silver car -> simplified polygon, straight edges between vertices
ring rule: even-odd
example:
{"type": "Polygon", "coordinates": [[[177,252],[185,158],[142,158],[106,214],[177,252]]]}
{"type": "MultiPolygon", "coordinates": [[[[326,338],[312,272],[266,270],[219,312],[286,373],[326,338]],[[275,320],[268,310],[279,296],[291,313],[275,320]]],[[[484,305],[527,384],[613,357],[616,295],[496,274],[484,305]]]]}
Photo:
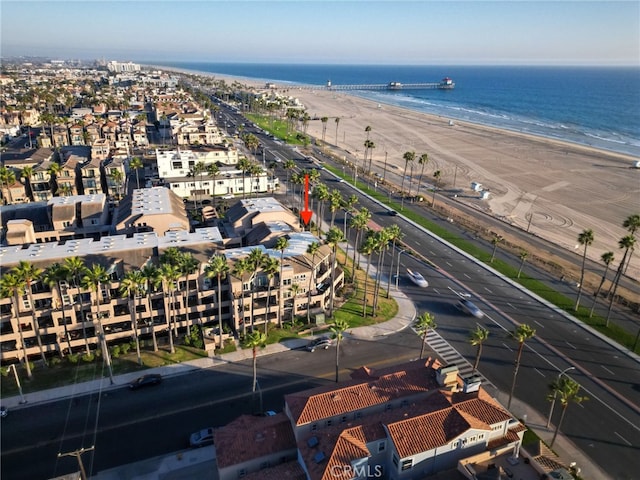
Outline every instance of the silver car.
{"type": "Polygon", "coordinates": [[[332,341],[330,338],[326,338],[322,337],[324,338],[319,338],[312,341],[307,345],[306,349],[311,352],[313,352],[317,349],[327,349],[332,345],[332,341]]]}
{"type": "Polygon", "coordinates": [[[208,427],[190,435],[190,447],[195,448],[202,447],[206,445],[213,445],[214,441],[214,437],[215,429],[212,427],[208,427]]]}
{"type": "Polygon", "coordinates": [[[480,318],[484,317],[484,313],[473,303],[467,299],[462,299],[456,304],[456,308],[457,308],[467,314],[475,317],[480,318]]]}

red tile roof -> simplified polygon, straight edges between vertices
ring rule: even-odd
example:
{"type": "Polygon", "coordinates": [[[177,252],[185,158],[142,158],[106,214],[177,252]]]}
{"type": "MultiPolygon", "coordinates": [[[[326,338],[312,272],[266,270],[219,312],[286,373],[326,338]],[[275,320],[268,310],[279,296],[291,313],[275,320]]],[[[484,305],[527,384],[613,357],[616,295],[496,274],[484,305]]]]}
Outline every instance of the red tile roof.
{"type": "Polygon", "coordinates": [[[220,468],[238,464],[249,460],[288,450],[296,450],[296,444],[290,422],[286,415],[281,413],[270,417],[259,417],[243,415],[215,432],[214,442],[216,446],[217,462],[220,468]]]}
{"type": "Polygon", "coordinates": [[[372,406],[385,404],[391,400],[436,390],[438,386],[435,377],[435,370],[426,367],[424,361],[417,361],[374,373],[365,367],[357,371],[358,379],[343,383],[342,388],[328,387],[323,387],[285,396],[285,401],[289,408],[296,426],[312,423],[321,419],[338,416],[345,413],[361,410],[372,406]]]}
{"type": "Polygon", "coordinates": [[[244,480],[306,480],[306,475],[303,469],[297,460],[286,462],[276,466],[260,470],[259,471],[250,473],[243,477],[244,480]]]}

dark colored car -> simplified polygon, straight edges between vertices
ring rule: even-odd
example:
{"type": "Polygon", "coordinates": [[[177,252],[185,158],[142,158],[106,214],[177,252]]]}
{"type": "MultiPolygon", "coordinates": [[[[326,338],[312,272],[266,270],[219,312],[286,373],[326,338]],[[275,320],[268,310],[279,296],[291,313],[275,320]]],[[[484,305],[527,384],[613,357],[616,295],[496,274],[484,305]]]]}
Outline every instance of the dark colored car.
{"type": "Polygon", "coordinates": [[[144,387],[156,385],[160,384],[162,381],[162,376],[159,374],[146,374],[134,380],[128,385],[131,390],[135,390],[144,387]]]}
{"type": "Polygon", "coordinates": [[[306,348],[308,351],[313,352],[317,349],[328,349],[333,343],[331,339],[329,338],[322,337],[314,340],[309,343],[306,348]]]}

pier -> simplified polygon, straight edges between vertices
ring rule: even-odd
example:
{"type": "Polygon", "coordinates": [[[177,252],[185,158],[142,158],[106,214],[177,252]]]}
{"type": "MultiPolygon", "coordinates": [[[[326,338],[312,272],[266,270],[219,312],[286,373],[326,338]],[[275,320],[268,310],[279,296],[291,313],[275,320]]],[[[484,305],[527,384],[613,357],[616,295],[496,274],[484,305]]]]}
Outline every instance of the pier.
{"type": "Polygon", "coordinates": [[[403,90],[434,89],[450,90],[454,88],[455,84],[451,78],[447,77],[439,82],[419,83],[410,83],[406,84],[399,82],[390,82],[386,84],[365,84],[343,85],[333,85],[330,80],[324,85],[292,85],[291,87],[300,89],[311,90],[327,90],[334,91],[357,90],[392,90],[390,91],[403,90]]]}

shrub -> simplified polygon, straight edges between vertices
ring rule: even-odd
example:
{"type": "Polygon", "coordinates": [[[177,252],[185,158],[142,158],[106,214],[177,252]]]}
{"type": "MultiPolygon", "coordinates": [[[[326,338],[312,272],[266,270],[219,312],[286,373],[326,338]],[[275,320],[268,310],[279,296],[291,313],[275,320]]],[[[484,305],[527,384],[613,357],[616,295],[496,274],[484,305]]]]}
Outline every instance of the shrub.
{"type": "Polygon", "coordinates": [[[121,354],[121,349],[119,345],[116,345],[111,348],[111,354],[112,358],[116,358],[117,360],[121,354]]]}
{"type": "Polygon", "coordinates": [[[131,349],[131,345],[129,343],[125,343],[119,346],[121,354],[126,355],[129,351],[131,349]]]}
{"type": "Polygon", "coordinates": [[[77,364],[79,359],[79,355],[77,354],[69,354],[67,357],[68,361],[73,364],[77,364]]]}
{"type": "Polygon", "coordinates": [[[7,377],[9,373],[9,368],[8,366],[6,367],[0,367],[0,375],[4,377],[7,377]]]}
{"type": "Polygon", "coordinates": [[[50,359],[50,365],[53,366],[60,364],[62,360],[58,357],[54,357],[50,359]]]}
{"type": "Polygon", "coordinates": [[[88,363],[92,362],[95,358],[95,355],[91,354],[92,353],[86,354],[86,353],[81,357],[83,362],[88,363]]]}

